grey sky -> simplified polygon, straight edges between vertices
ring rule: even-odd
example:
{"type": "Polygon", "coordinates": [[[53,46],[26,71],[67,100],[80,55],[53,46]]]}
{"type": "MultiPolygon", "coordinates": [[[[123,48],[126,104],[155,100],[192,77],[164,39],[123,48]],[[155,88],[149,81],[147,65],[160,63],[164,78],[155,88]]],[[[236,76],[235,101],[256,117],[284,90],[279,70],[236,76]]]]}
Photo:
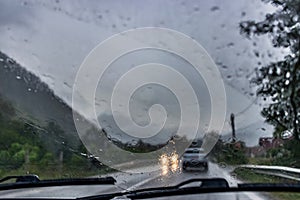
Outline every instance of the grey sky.
{"type": "MultiPolygon", "coordinates": [[[[225,80],[227,95],[227,117],[231,112],[238,113],[250,104],[255,99],[252,95],[255,89],[249,87],[249,76],[253,75],[253,71],[261,57],[257,58],[254,52],[258,50],[262,52],[260,56],[264,55],[263,64],[277,58],[275,53],[269,52],[270,44],[265,38],[256,41],[256,46],[253,45],[253,41],[247,40],[240,35],[238,28],[238,23],[243,20],[250,19],[262,19],[264,14],[272,9],[271,5],[266,5],[257,0],[238,0],[226,1],[222,0],[206,1],[120,1],[72,1],[68,0],[62,1],[27,1],[5,0],[0,2],[0,50],[14,58],[29,70],[35,73],[53,89],[55,93],[71,105],[72,87],[76,73],[85,56],[99,43],[112,35],[132,28],[152,26],[170,28],[184,33],[190,36],[200,43],[206,49],[218,66],[225,80]],[[275,56],[267,57],[268,53],[275,56]]],[[[254,104],[251,108],[237,118],[237,127],[240,128],[263,120],[259,114],[259,106],[254,104]]],[[[193,71],[185,71],[187,77],[191,79],[192,85],[197,83],[198,77],[193,75],[193,71]]],[[[133,64],[130,58],[121,61],[128,65],[137,64],[141,61],[137,58],[133,64]]],[[[207,115],[209,102],[202,104],[203,116],[207,115]]],[[[168,60],[167,56],[158,58],[152,53],[152,58],[162,61],[168,60]]],[[[197,94],[200,98],[200,93],[205,87],[200,83],[197,94]]],[[[107,76],[106,82],[115,79],[118,75],[107,76]]],[[[230,127],[226,121],[223,132],[228,132],[230,127]]],[[[150,60],[145,53],[142,60],[146,61],[150,60]]],[[[176,65],[177,61],[168,61],[168,64],[176,65]]],[[[270,135],[270,129],[264,134],[270,135]]]]}

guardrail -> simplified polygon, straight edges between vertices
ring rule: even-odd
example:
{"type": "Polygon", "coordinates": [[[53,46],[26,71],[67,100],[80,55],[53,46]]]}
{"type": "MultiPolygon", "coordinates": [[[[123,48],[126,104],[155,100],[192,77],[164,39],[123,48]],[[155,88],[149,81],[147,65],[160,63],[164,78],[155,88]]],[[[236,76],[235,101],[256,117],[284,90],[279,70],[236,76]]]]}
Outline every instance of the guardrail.
{"type": "Polygon", "coordinates": [[[276,166],[258,165],[240,165],[236,167],[239,168],[245,168],[255,170],[256,173],[264,174],[269,175],[275,176],[283,178],[288,179],[299,181],[300,181],[300,169],[296,168],[281,166],[276,166]]]}

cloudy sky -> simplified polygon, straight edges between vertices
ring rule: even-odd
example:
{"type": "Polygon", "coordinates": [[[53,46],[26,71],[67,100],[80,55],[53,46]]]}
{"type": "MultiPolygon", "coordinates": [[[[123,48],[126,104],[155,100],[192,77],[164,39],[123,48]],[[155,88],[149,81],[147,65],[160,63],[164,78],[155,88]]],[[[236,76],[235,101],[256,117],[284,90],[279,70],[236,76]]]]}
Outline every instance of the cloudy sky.
{"type": "MultiPolygon", "coordinates": [[[[237,113],[236,122],[238,128],[249,127],[249,125],[262,122],[263,118],[259,114],[260,106],[254,94],[256,89],[249,85],[250,78],[254,75],[253,71],[260,61],[263,64],[279,59],[280,52],[272,50],[269,40],[265,38],[249,40],[240,35],[238,27],[238,22],[249,19],[263,19],[266,12],[271,12],[274,8],[257,0],[249,0],[175,1],[120,1],[76,1],[70,0],[34,1],[1,0],[0,5],[0,50],[37,75],[53,89],[55,93],[70,105],[72,100],[72,89],[77,72],[84,59],[94,47],[112,35],[134,28],[147,27],[159,27],[173,29],[191,37],[202,45],[218,66],[225,85],[227,100],[227,109],[224,133],[230,130],[228,119],[230,113],[237,113]]],[[[183,61],[169,54],[149,50],[130,54],[125,58],[121,58],[111,65],[112,67],[97,88],[96,97],[96,114],[100,115],[106,112],[103,99],[108,98],[115,82],[121,75],[121,70],[128,70],[133,66],[149,62],[157,62],[172,66],[186,76],[195,90],[202,116],[200,126],[203,131],[210,117],[210,102],[206,87],[201,77],[195,75],[193,70],[187,70],[183,61]]],[[[146,125],[150,118],[145,112],[155,103],[162,103],[172,116],[177,116],[176,102],[173,98],[171,93],[165,92],[160,88],[155,88],[156,94],[144,92],[144,95],[135,94],[132,117],[137,124],[146,125]],[[139,109],[139,105],[147,109],[139,109]],[[160,101],[157,97],[161,97],[160,101]]],[[[91,113],[83,106],[80,111],[90,118],[91,113]]],[[[271,127],[259,134],[271,135],[271,127]]],[[[155,116],[159,116],[162,112],[159,108],[155,116]]],[[[262,130],[257,128],[256,133],[262,130]]],[[[172,79],[166,75],[166,79],[172,79]]],[[[175,121],[179,119],[174,117],[175,121]]]]}

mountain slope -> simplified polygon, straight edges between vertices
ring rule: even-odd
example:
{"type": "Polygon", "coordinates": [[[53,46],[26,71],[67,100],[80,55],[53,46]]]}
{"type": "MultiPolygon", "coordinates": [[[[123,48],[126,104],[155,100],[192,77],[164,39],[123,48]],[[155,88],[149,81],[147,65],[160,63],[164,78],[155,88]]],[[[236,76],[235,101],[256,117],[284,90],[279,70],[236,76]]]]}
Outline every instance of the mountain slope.
{"type": "Polygon", "coordinates": [[[0,52],[0,93],[1,97],[10,102],[16,108],[18,117],[32,121],[33,121],[42,126],[46,126],[50,122],[54,123],[61,127],[65,134],[62,136],[64,141],[68,141],[68,144],[74,147],[78,146],[80,144],[74,123],[72,113],[72,109],[54,94],[52,90],[36,76],[28,71],[6,55],[0,52]]]}

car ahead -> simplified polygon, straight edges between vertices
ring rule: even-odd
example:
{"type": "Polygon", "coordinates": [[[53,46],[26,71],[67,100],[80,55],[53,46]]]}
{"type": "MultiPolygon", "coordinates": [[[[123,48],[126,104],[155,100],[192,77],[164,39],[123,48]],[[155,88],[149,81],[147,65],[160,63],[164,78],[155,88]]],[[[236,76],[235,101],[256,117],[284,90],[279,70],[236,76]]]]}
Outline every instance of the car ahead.
{"type": "Polygon", "coordinates": [[[208,161],[205,154],[204,155],[204,150],[201,148],[187,148],[184,153],[183,155],[182,164],[182,168],[184,171],[191,170],[195,170],[208,171],[208,161]]]}

